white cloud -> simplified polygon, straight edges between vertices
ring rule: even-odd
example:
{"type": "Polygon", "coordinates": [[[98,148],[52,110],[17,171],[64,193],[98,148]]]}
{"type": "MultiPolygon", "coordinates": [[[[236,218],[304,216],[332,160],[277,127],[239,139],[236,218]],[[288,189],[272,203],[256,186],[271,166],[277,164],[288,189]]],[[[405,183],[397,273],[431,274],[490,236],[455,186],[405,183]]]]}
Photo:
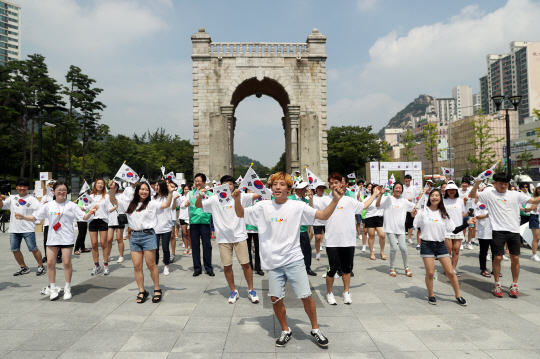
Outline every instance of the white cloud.
{"type": "Polygon", "coordinates": [[[357,6],[359,10],[363,11],[367,11],[374,10],[380,2],[380,0],[358,0],[357,2],[357,6]]]}

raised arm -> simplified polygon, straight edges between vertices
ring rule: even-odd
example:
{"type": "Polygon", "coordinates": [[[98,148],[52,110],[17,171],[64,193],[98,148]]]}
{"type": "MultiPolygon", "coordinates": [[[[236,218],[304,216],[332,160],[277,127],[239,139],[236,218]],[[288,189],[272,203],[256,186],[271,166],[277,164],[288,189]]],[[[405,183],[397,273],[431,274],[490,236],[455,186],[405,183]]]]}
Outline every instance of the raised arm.
{"type": "Polygon", "coordinates": [[[379,195],[380,192],[378,187],[376,187],[371,197],[367,199],[364,203],[364,208],[366,208],[370,206],[374,199],[375,198],[377,198],[376,206],[377,208],[380,207],[382,198],[384,196],[380,195],[380,196],[377,195],[379,195]],[[378,198],[376,197],[378,196],[378,198]]]}
{"type": "Polygon", "coordinates": [[[244,209],[241,203],[241,195],[239,190],[237,188],[232,194],[232,196],[235,202],[235,210],[237,217],[242,218],[244,217],[244,209]]]}
{"type": "Polygon", "coordinates": [[[477,180],[474,185],[469,195],[470,198],[478,198],[478,194],[477,191],[481,182],[482,182],[481,180],[477,180]]]}
{"type": "Polygon", "coordinates": [[[112,180],[110,180],[108,184],[109,188],[110,188],[109,195],[109,200],[113,206],[117,206],[118,204],[116,197],[117,187],[116,183],[112,180]]]}
{"type": "Polygon", "coordinates": [[[527,203],[534,204],[539,204],[540,202],[540,196],[536,196],[538,197],[532,197],[529,199],[527,203]]]}
{"type": "Polygon", "coordinates": [[[168,196],[166,202],[162,203],[160,207],[161,209],[165,209],[171,206],[172,200],[172,194],[175,190],[175,188],[174,183],[169,183],[168,186],[168,192],[169,190],[168,196]]]}

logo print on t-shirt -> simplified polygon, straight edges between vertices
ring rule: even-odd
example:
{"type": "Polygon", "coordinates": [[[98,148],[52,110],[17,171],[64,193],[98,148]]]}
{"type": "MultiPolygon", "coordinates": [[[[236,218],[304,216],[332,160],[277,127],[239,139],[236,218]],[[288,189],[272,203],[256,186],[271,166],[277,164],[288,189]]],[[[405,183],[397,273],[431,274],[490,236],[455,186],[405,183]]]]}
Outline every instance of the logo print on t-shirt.
{"type": "Polygon", "coordinates": [[[508,201],[506,199],[502,198],[498,198],[497,201],[500,202],[505,203],[508,201]]]}
{"type": "Polygon", "coordinates": [[[435,223],[439,221],[438,219],[434,219],[430,218],[429,220],[428,218],[428,222],[432,222],[435,223]]]}
{"type": "Polygon", "coordinates": [[[458,209],[458,207],[456,206],[448,206],[449,209],[458,209]]]}
{"type": "Polygon", "coordinates": [[[277,223],[281,223],[287,220],[280,218],[270,218],[270,222],[277,223]]]}
{"type": "Polygon", "coordinates": [[[259,190],[264,188],[264,187],[263,183],[259,180],[255,180],[257,181],[254,181],[254,185],[258,190],[259,188],[259,190]]]}
{"type": "Polygon", "coordinates": [[[222,206],[222,209],[225,210],[229,210],[233,208],[233,206],[222,206]]]}
{"type": "Polygon", "coordinates": [[[25,200],[21,199],[20,200],[19,198],[18,203],[23,206],[27,204],[27,202],[25,200]]]}
{"type": "Polygon", "coordinates": [[[344,207],[338,207],[335,209],[339,210],[343,210],[344,207]]]}
{"type": "Polygon", "coordinates": [[[393,205],[390,207],[398,209],[399,207],[399,205],[393,205]]]}

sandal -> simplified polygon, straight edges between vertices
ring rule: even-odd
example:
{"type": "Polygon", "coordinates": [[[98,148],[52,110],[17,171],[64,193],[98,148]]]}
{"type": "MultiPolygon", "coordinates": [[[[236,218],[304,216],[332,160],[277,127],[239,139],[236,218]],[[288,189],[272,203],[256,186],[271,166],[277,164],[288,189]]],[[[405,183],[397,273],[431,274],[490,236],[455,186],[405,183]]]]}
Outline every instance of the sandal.
{"type": "Polygon", "coordinates": [[[186,248],[183,252],[183,256],[184,255],[188,254],[188,250],[186,248]]]}
{"type": "Polygon", "coordinates": [[[162,295],[162,290],[160,289],[156,290],[154,290],[154,297],[153,295],[152,301],[153,303],[157,303],[161,301],[162,295]],[[157,296],[155,293],[159,293],[157,296]]]}
{"type": "Polygon", "coordinates": [[[75,251],[74,254],[76,255],[80,255],[80,251],[75,251]]]}
{"type": "Polygon", "coordinates": [[[396,273],[394,269],[391,269],[390,272],[390,276],[395,277],[396,277],[396,273]]]}
{"type": "Polygon", "coordinates": [[[485,277],[490,278],[491,276],[491,274],[486,270],[485,270],[481,272],[481,275],[485,277]]]}
{"type": "MultiPolygon", "coordinates": [[[[503,277],[502,273],[499,273],[499,278],[503,277]]],[[[491,275],[493,275],[493,272],[491,272],[491,275]]]]}
{"type": "Polygon", "coordinates": [[[413,274],[408,267],[407,269],[406,267],[405,272],[406,276],[408,277],[412,277],[413,275],[413,274]]]}
{"type": "Polygon", "coordinates": [[[138,293],[136,302],[139,304],[140,304],[144,303],[147,299],[150,293],[145,290],[144,292],[140,292],[138,293]],[[142,298],[141,296],[142,294],[142,298]]]}
{"type": "Polygon", "coordinates": [[[190,247],[189,252],[189,253],[187,254],[192,255],[192,250],[190,247]]]}
{"type": "Polygon", "coordinates": [[[81,251],[84,253],[90,252],[91,250],[92,249],[85,248],[81,251]]]}
{"type": "Polygon", "coordinates": [[[383,254],[385,253],[380,253],[381,258],[382,260],[386,260],[387,259],[386,255],[383,254]]]}

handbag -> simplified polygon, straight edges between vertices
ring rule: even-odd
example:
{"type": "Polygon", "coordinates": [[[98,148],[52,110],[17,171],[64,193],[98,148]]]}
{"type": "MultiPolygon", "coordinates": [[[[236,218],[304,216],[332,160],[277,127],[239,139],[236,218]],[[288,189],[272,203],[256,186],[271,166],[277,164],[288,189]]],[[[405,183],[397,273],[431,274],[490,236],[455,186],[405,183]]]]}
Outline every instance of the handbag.
{"type": "Polygon", "coordinates": [[[127,214],[118,214],[117,219],[119,227],[120,226],[124,226],[128,224],[127,214]]]}

